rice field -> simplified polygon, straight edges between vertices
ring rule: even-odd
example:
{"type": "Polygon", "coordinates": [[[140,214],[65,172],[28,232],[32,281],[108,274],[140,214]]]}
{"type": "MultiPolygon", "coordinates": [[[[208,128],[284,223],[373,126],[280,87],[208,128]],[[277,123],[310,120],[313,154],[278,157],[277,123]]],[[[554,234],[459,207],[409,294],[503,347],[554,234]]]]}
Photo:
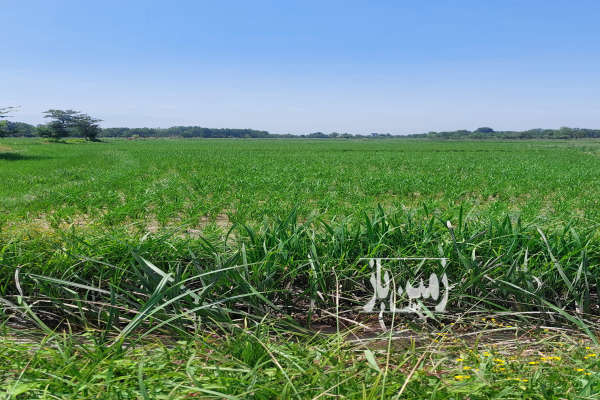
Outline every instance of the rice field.
{"type": "Polygon", "coordinates": [[[46,142],[39,139],[0,139],[0,398],[18,398],[211,399],[339,398],[360,399],[415,398],[595,398],[600,390],[598,359],[600,236],[600,141],[513,141],[336,140],[194,140],[172,139],[46,142]],[[429,278],[431,273],[447,276],[448,303],[444,313],[425,313],[424,318],[411,313],[366,313],[363,306],[375,294],[368,259],[409,258],[444,258],[444,263],[387,264],[394,286],[429,278]]]}
{"type": "Polygon", "coordinates": [[[12,220],[54,214],[60,219],[93,214],[96,221],[101,213],[103,225],[119,225],[126,221],[141,222],[154,218],[160,225],[180,221],[192,223],[202,217],[216,218],[220,215],[243,221],[260,221],[266,217],[282,217],[295,207],[301,215],[357,216],[380,205],[386,208],[419,208],[423,205],[443,213],[456,214],[459,207],[484,216],[521,215],[529,220],[538,218],[567,220],[573,216],[596,218],[600,178],[597,142],[587,141],[561,142],[454,142],[339,140],[179,140],[109,141],[102,143],[47,144],[32,140],[4,139],[2,144],[14,150],[1,155],[3,184],[0,190],[4,218],[12,220]]]}

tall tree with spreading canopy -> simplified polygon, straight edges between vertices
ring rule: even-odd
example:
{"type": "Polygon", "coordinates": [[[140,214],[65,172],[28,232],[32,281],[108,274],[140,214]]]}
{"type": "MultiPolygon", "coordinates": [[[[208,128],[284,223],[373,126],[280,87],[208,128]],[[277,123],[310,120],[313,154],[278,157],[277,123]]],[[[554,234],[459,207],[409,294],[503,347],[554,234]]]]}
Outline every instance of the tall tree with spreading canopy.
{"type": "Polygon", "coordinates": [[[44,112],[44,118],[48,118],[52,119],[50,123],[47,124],[46,128],[38,129],[38,133],[40,136],[50,138],[56,140],[69,136],[74,123],[75,118],[79,113],[78,111],[70,110],[63,110],[51,109],[44,112]]]}
{"type": "Polygon", "coordinates": [[[84,137],[87,140],[96,141],[101,129],[99,125],[100,120],[78,111],[70,110],[65,110],[51,109],[44,112],[44,118],[51,118],[51,123],[37,127],[37,134],[42,137],[50,138],[56,140],[72,135],[84,137]]]}
{"type": "Polygon", "coordinates": [[[79,113],[73,117],[73,127],[78,134],[83,137],[87,140],[92,141],[98,141],[97,137],[101,131],[101,129],[98,123],[102,121],[102,120],[94,118],[88,115],[83,113],[79,113]]]}

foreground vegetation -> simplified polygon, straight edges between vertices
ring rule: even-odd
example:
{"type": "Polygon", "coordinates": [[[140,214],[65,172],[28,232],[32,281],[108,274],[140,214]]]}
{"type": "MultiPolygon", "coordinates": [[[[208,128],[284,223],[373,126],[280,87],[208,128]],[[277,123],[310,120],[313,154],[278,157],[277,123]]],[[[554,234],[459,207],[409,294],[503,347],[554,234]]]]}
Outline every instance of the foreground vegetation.
{"type": "Polygon", "coordinates": [[[452,344],[413,345],[394,350],[389,358],[385,347],[379,349],[340,341],[337,336],[330,338],[306,337],[289,340],[284,334],[263,327],[236,330],[225,330],[199,335],[192,339],[166,343],[156,339],[143,345],[112,353],[78,335],[54,336],[35,344],[3,340],[0,349],[4,393],[6,397],[52,399],[60,398],[171,399],[212,398],[245,399],[299,398],[304,399],[338,397],[354,399],[405,398],[455,399],[518,398],[595,398],[600,388],[597,348],[574,343],[569,338],[556,335],[543,339],[544,344],[528,342],[508,353],[490,346],[478,348],[461,342],[452,344]]]}
{"type": "Polygon", "coordinates": [[[451,143],[412,141],[193,141],[169,140],[48,143],[23,139],[5,139],[0,142],[1,206],[0,262],[3,342],[0,392],[9,398],[319,398],[334,396],[350,398],[593,398],[600,388],[597,366],[598,271],[600,247],[598,208],[600,167],[597,142],[451,143]],[[445,272],[452,285],[447,312],[422,321],[411,315],[388,315],[385,322],[395,330],[381,333],[376,316],[360,312],[372,293],[365,257],[448,257],[448,264],[392,269],[398,283],[445,272]]]}

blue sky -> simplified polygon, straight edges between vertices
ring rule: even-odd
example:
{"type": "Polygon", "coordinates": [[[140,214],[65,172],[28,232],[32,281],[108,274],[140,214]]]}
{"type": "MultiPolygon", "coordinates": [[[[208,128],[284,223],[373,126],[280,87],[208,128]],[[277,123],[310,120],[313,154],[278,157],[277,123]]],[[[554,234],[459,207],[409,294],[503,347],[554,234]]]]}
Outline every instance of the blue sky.
{"type": "Polygon", "coordinates": [[[14,119],[40,124],[42,111],[49,108],[74,108],[104,119],[103,126],[160,127],[179,125],[265,129],[276,133],[341,132],[359,133],[384,132],[399,134],[437,130],[474,129],[480,126],[516,130],[538,127],[600,127],[600,1],[510,1],[182,1],[53,1],[0,0],[0,106],[21,105],[14,119]]]}

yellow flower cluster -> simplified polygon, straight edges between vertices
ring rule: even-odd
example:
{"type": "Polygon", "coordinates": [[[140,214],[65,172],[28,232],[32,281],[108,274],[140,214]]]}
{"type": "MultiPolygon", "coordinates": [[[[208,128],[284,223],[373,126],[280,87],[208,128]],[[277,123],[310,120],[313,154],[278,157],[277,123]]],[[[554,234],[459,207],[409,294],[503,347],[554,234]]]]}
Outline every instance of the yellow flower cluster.
{"type": "Polygon", "coordinates": [[[586,371],[582,368],[575,368],[575,371],[580,372],[584,372],[584,376],[585,375],[591,375],[591,372],[585,372],[586,371]]]}
{"type": "Polygon", "coordinates": [[[509,378],[509,379],[517,381],[526,383],[527,381],[528,383],[528,379],[524,378],[509,378]]]}
{"type": "Polygon", "coordinates": [[[488,323],[488,320],[493,326],[500,327],[511,328],[515,328],[515,326],[511,325],[504,325],[503,323],[499,322],[494,318],[490,318],[489,320],[484,317],[480,319],[482,320],[480,321],[488,323]]]}
{"type": "Polygon", "coordinates": [[[543,356],[539,358],[543,361],[550,361],[554,360],[559,361],[561,360],[561,357],[557,356],[543,356]]]}
{"type": "Polygon", "coordinates": [[[470,376],[468,375],[458,375],[454,376],[455,379],[461,381],[466,379],[470,379],[470,376]]]}

